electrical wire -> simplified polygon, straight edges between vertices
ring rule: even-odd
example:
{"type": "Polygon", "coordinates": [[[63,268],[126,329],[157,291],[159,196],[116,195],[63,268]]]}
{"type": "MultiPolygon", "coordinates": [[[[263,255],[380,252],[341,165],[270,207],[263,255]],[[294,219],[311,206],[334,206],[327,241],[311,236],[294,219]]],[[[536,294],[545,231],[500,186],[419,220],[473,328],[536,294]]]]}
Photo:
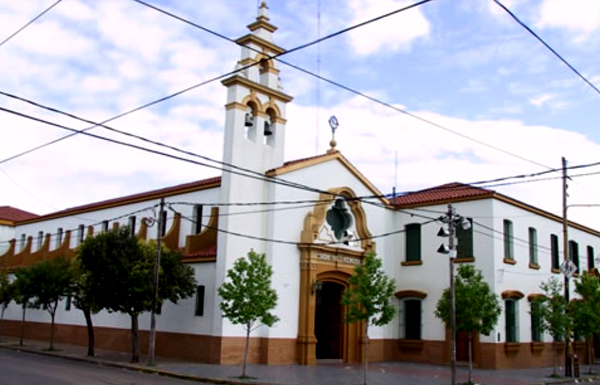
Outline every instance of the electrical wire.
{"type": "Polygon", "coordinates": [[[36,21],[45,14],[61,2],[63,0],[57,0],[57,1],[47,8],[42,12],[23,26],[6,38],[1,42],[0,43],[0,47],[2,46],[10,40],[29,26],[36,21]]]}
{"type": "Polygon", "coordinates": [[[600,90],[583,75],[561,55],[554,49],[526,24],[517,17],[514,12],[510,10],[503,4],[498,0],[492,0],[507,13],[522,27],[541,43],[543,45],[557,58],[597,93],[600,94],[600,90]]]}

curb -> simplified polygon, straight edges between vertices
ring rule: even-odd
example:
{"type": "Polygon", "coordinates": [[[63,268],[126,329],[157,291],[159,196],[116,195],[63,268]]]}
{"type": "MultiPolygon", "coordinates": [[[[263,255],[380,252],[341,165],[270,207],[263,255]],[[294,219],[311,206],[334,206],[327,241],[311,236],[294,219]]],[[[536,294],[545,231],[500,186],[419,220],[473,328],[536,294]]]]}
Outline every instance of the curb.
{"type": "Polygon", "coordinates": [[[0,344],[0,349],[10,350],[32,354],[58,358],[68,360],[93,364],[100,366],[110,367],[124,369],[141,373],[150,374],[154,374],[162,376],[176,378],[190,381],[207,383],[221,385],[280,385],[280,384],[260,382],[250,380],[246,381],[231,380],[216,378],[202,377],[155,368],[127,363],[122,363],[101,359],[82,356],[76,356],[65,354],[55,351],[53,352],[36,349],[25,346],[17,346],[0,344]]]}

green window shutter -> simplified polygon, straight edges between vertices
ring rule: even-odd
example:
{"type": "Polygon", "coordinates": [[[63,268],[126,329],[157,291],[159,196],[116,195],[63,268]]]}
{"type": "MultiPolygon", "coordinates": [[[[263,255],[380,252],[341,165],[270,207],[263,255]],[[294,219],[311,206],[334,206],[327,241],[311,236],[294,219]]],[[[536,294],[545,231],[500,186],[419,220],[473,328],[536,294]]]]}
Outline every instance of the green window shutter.
{"type": "Polygon", "coordinates": [[[504,220],[503,225],[504,223],[504,246],[505,258],[510,259],[514,259],[513,236],[513,223],[509,220],[504,220]]]}
{"type": "Polygon", "coordinates": [[[405,226],[406,234],[406,261],[421,261],[421,224],[409,224],[405,226]]]}
{"type": "Polygon", "coordinates": [[[571,240],[570,242],[569,240],[569,255],[571,260],[577,267],[577,273],[581,272],[580,271],[579,253],[578,246],[577,242],[571,240]]]}
{"type": "Polygon", "coordinates": [[[536,314],[531,314],[531,329],[532,341],[537,342],[542,342],[541,323],[540,317],[535,315],[536,314]]]}
{"type": "Polygon", "coordinates": [[[538,262],[537,251],[538,253],[537,246],[537,231],[535,228],[531,227],[529,229],[529,253],[530,263],[535,264],[539,263],[538,262]]]}
{"type": "Polygon", "coordinates": [[[551,257],[552,269],[558,270],[559,268],[559,245],[558,236],[554,234],[551,234],[550,242],[551,244],[551,257]]]}
{"type": "Polygon", "coordinates": [[[516,331],[516,302],[512,300],[505,300],[505,315],[506,337],[506,342],[517,342],[516,331]]]}
{"type": "Polygon", "coordinates": [[[587,258],[588,270],[590,270],[594,268],[595,267],[594,254],[594,248],[591,246],[587,246],[587,258]]]}
{"type": "Polygon", "coordinates": [[[474,258],[473,245],[473,227],[471,218],[467,218],[471,223],[471,227],[467,230],[462,229],[459,225],[456,229],[457,241],[457,258],[474,258]]]}

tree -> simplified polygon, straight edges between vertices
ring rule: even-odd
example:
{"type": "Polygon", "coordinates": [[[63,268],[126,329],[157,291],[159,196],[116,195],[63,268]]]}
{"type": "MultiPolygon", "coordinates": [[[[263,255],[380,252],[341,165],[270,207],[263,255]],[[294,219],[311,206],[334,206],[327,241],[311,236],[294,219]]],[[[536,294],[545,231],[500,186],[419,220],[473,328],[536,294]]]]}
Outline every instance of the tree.
{"type": "Polygon", "coordinates": [[[589,372],[591,374],[594,360],[593,347],[593,340],[594,334],[600,332],[600,314],[598,310],[600,307],[600,287],[598,277],[589,274],[585,271],[575,283],[575,292],[580,295],[581,299],[573,302],[570,307],[570,312],[573,318],[574,326],[575,330],[586,338],[587,352],[588,352],[589,372]]]}
{"type": "MultiPolygon", "coordinates": [[[[120,229],[102,233],[85,241],[79,253],[81,269],[87,274],[85,285],[90,302],[93,303],[95,309],[104,309],[128,314],[131,318],[132,362],[139,362],[138,316],[142,313],[150,310],[154,293],[153,276],[153,268],[155,259],[156,245],[151,242],[147,244],[133,235],[127,226],[120,229]]],[[[159,304],[166,299],[176,303],[179,299],[188,297],[193,294],[196,285],[192,268],[183,265],[181,255],[164,249],[164,256],[161,260],[159,282],[159,304]]]]}
{"type": "Polygon", "coordinates": [[[95,356],[95,338],[93,326],[92,315],[97,313],[102,309],[94,299],[94,293],[90,287],[89,276],[89,272],[82,268],[79,256],[81,255],[82,249],[86,249],[93,241],[89,241],[94,238],[87,238],[77,250],[77,257],[73,262],[72,266],[73,272],[73,282],[72,293],[73,303],[75,307],[81,310],[85,317],[88,337],[88,345],[87,356],[91,357],[95,356]]]}
{"type": "Polygon", "coordinates": [[[31,300],[34,296],[34,286],[32,283],[30,276],[30,270],[26,267],[21,267],[14,270],[15,279],[13,283],[14,293],[14,301],[22,306],[22,315],[19,346],[23,346],[24,342],[24,330],[26,315],[26,309],[31,306],[31,300]]]}
{"type": "Polygon", "coordinates": [[[272,267],[267,262],[265,254],[258,254],[251,249],[246,258],[242,257],[236,260],[232,268],[227,271],[228,281],[224,282],[218,290],[218,292],[222,299],[220,306],[223,316],[228,319],[234,324],[240,324],[244,326],[246,333],[246,338],[243,361],[242,373],[241,377],[246,378],[247,359],[250,334],[256,322],[271,327],[280,319],[270,312],[276,307],[278,297],[276,291],[271,288],[272,267]]]}
{"type": "Polygon", "coordinates": [[[363,322],[365,342],[364,349],[364,373],[363,375],[364,385],[367,385],[368,357],[368,331],[370,325],[381,326],[388,324],[393,318],[395,314],[395,310],[390,301],[395,291],[395,281],[386,276],[382,268],[382,261],[376,257],[375,253],[368,253],[364,258],[361,265],[356,266],[353,274],[349,279],[350,286],[344,291],[342,298],[342,304],[346,306],[345,319],[346,323],[352,323],[363,322]]]}
{"type": "Polygon", "coordinates": [[[55,317],[59,301],[63,298],[69,295],[73,280],[71,265],[70,261],[63,257],[58,257],[50,260],[43,260],[35,263],[25,268],[27,277],[27,281],[21,281],[30,286],[25,289],[30,295],[31,302],[29,306],[36,309],[43,308],[48,312],[51,318],[51,325],[49,350],[54,351],[55,317]]]}
{"type": "Polygon", "coordinates": [[[545,294],[532,300],[531,312],[541,320],[541,326],[542,330],[549,332],[553,338],[554,345],[553,358],[553,377],[558,376],[557,371],[557,364],[556,359],[558,346],[557,342],[564,338],[568,329],[570,329],[571,319],[567,311],[567,302],[563,294],[563,285],[557,278],[553,277],[539,286],[545,294]]]}
{"type": "MultiPolygon", "coordinates": [[[[458,272],[455,282],[455,308],[456,330],[466,332],[468,337],[469,366],[468,375],[468,383],[472,383],[472,343],[473,333],[480,333],[485,335],[489,335],[496,324],[501,313],[501,308],[496,294],[492,292],[489,286],[483,279],[481,272],[471,265],[462,265],[458,268],[458,272]]],[[[435,315],[440,319],[448,326],[450,323],[450,294],[449,289],[446,289],[437,304],[435,315]]]]}
{"type": "Polygon", "coordinates": [[[0,321],[3,321],[5,311],[10,302],[13,300],[14,294],[14,288],[11,284],[9,279],[8,274],[5,269],[0,269],[0,302],[1,312],[0,321]]]}

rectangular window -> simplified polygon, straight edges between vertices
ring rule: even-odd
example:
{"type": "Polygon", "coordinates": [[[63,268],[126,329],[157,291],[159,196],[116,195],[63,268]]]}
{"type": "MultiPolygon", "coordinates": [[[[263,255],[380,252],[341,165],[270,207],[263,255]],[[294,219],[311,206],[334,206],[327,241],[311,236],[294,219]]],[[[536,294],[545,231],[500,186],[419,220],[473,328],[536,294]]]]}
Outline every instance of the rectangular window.
{"type": "Polygon", "coordinates": [[[404,319],[405,333],[404,338],[414,340],[421,340],[421,300],[417,299],[408,299],[404,301],[404,319]]]}
{"type": "Polygon", "coordinates": [[[557,235],[553,234],[552,233],[550,237],[551,255],[551,268],[558,271],[559,269],[560,264],[559,249],[559,240],[557,235]]]}
{"type": "Polygon", "coordinates": [[[534,227],[529,227],[529,260],[530,264],[536,265],[538,264],[537,235],[537,231],[534,227]]]}
{"type": "Polygon", "coordinates": [[[532,313],[531,314],[531,338],[533,342],[541,342],[542,340],[542,335],[541,320],[539,316],[532,313]]]}
{"type": "Polygon", "coordinates": [[[204,314],[204,304],[205,290],[205,286],[200,284],[197,288],[196,293],[196,298],[195,315],[198,316],[203,316],[204,314]]]}
{"type": "Polygon", "coordinates": [[[513,300],[505,300],[505,314],[506,342],[518,342],[517,323],[517,302],[513,300]]]}
{"type": "Polygon", "coordinates": [[[58,247],[62,244],[63,238],[63,228],[59,228],[57,229],[56,240],[56,247],[58,247]]]}
{"type": "Polygon", "coordinates": [[[22,233],[20,239],[20,249],[21,251],[25,249],[26,241],[26,234],[22,233]]]}
{"type": "Polygon", "coordinates": [[[109,228],[109,221],[106,221],[106,220],[102,222],[102,231],[104,232],[108,232],[109,228]]]}
{"type": "Polygon", "coordinates": [[[504,255],[506,259],[514,260],[513,230],[513,223],[509,220],[504,220],[503,223],[504,233],[503,231],[504,249],[504,255]]]}
{"type": "Polygon", "coordinates": [[[467,218],[471,225],[467,231],[460,226],[456,226],[457,248],[457,258],[474,258],[473,245],[473,229],[472,218],[467,218]]]}
{"type": "Polygon", "coordinates": [[[39,231],[38,233],[37,240],[37,248],[38,250],[42,248],[43,242],[44,233],[43,231],[39,231]]]}
{"type": "Polygon", "coordinates": [[[580,272],[580,270],[579,253],[578,246],[577,242],[570,240],[568,244],[569,244],[569,256],[570,260],[577,266],[576,274],[580,272]]]}
{"type": "Polygon", "coordinates": [[[417,223],[413,224],[409,224],[405,226],[406,240],[405,250],[406,254],[406,261],[421,261],[421,225],[417,223]]]}
{"type": "Polygon", "coordinates": [[[65,310],[66,311],[70,311],[72,306],[72,299],[71,295],[69,295],[66,297],[65,310]]]}
{"type": "Polygon", "coordinates": [[[160,221],[160,232],[161,236],[165,236],[167,227],[167,211],[162,211],[162,213],[160,221]]]}
{"type": "Polygon", "coordinates": [[[78,240],[78,244],[80,244],[84,241],[85,233],[85,226],[82,224],[81,223],[78,227],[78,234],[77,236],[78,240]]]}
{"type": "Polygon", "coordinates": [[[202,228],[203,209],[203,205],[194,205],[193,212],[192,234],[198,234],[201,232],[202,228]]]}
{"type": "Polygon", "coordinates": [[[130,216],[128,219],[128,226],[130,231],[130,235],[135,236],[136,232],[136,216],[130,216]]]}
{"type": "Polygon", "coordinates": [[[594,248],[591,246],[587,246],[587,260],[588,270],[590,270],[594,268],[595,267],[594,252],[594,248]]]}

